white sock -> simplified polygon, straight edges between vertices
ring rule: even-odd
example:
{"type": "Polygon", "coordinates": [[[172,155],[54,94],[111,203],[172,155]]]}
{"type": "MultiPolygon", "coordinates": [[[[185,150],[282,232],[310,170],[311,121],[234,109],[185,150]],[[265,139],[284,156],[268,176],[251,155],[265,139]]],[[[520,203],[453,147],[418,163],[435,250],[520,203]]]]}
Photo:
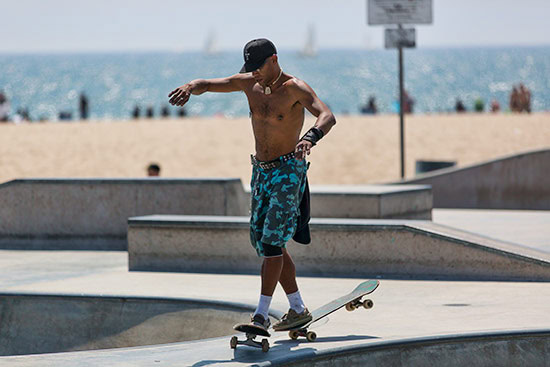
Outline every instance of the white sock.
{"type": "Polygon", "coordinates": [[[289,301],[290,307],[292,309],[298,313],[300,313],[304,312],[305,308],[305,306],[299,291],[296,292],[291,294],[287,294],[287,297],[289,301]]]}
{"type": "Polygon", "coordinates": [[[262,315],[266,321],[268,317],[268,313],[271,301],[272,301],[272,297],[263,295],[261,295],[260,298],[256,311],[255,310],[254,315],[258,314],[262,315]]]}

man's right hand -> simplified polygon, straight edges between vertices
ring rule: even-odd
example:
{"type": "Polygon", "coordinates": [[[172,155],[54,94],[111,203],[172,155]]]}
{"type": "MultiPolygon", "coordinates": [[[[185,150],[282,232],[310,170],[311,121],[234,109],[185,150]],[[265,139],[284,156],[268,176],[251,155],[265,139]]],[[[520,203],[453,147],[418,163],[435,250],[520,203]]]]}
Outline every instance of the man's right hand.
{"type": "Polygon", "coordinates": [[[190,83],[188,83],[173,90],[168,96],[170,98],[169,102],[171,105],[178,106],[183,106],[189,99],[192,92],[192,88],[190,83]]]}
{"type": "Polygon", "coordinates": [[[196,79],[184,85],[177,88],[168,94],[169,99],[170,97],[169,103],[175,106],[183,106],[189,99],[191,94],[200,95],[206,92],[220,92],[225,93],[244,90],[243,89],[246,83],[254,83],[254,80],[250,74],[238,74],[225,78],[205,79],[196,79]]]}

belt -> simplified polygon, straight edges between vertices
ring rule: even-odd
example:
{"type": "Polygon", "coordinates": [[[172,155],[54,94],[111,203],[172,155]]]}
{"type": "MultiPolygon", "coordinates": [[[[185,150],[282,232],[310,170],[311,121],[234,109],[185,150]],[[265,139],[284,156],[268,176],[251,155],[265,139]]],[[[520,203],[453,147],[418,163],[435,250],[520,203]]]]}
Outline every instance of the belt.
{"type": "Polygon", "coordinates": [[[281,164],[287,161],[295,158],[295,154],[294,152],[290,152],[271,161],[267,161],[267,162],[257,160],[254,155],[251,155],[251,164],[257,167],[264,169],[271,169],[279,167],[281,164]]]}

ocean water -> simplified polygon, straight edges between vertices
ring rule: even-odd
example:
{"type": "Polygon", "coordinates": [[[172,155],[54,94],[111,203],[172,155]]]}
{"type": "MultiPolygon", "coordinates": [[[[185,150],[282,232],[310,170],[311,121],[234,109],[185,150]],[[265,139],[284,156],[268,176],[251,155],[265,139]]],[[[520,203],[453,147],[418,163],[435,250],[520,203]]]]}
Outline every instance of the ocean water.
{"type": "MultiPolygon", "coordinates": [[[[222,77],[238,72],[243,63],[241,52],[237,50],[213,55],[198,53],[72,54],[38,55],[14,55],[0,54],[0,88],[10,101],[12,116],[18,108],[27,108],[32,119],[56,119],[60,111],[72,112],[73,117],[78,115],[79,93],[84,92],[89,98],[91,118],[129,119],[134,106],[139,105],[143,111],[147,106],[152,106],[157,116],[162,106],[168,105],[168,92],[194,78],[222,77]]],[[[511,86],[523,82],[532,92],[532,111],[550,111],[550,46],[542,47],[445,49],[408,49],[404,51],[405,69],[405,87],[415,101],[415,113],[433,113],[453,111],[456,98],[461,98],[469,110],[473,109],[474,100],[481,97],[487,105],[494,99],[498,100],[503,110],[507,110],[511,86]]],[[[357,114],[370,95],[374,95],[381,113],[396,113],[398,92],[398,58],[396,50],[321,50],[316,57],[304,58],[294,51],[282,50],[279,55],[280,64],[285,71],[306,81],[336,114],[357,114]]],[[[194,95],[186,107],[187,114],[201,116],[223,115],[233,117],[248,115],[247,100],[241,93],[220,94],[208,93],[198,97],[194,95]]],[[[176,114],[177,108],[170,107],[171,114],[176,114]]]]}

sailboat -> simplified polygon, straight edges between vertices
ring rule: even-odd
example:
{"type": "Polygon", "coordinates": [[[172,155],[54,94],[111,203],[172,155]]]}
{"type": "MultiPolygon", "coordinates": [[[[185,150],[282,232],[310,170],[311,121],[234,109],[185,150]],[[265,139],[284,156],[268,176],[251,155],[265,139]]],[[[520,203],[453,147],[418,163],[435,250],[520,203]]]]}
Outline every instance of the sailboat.
{"type": "Polygon", "coordinates": [[[206,39],[203,51],[205,55],[215,55],[219,53],[219,47],[215,31],[211,30],[208,34],[208,35],[206,39]]]}
{"type": "Polygon", "coordinates": [[[315,29],[314,27],[311,23],[308,27],[306,38],[306,42],[305,42],[304,46],[300,52],[301,57],[315,57],[317,54],[317,48],[316,44],[315,29]]]}

